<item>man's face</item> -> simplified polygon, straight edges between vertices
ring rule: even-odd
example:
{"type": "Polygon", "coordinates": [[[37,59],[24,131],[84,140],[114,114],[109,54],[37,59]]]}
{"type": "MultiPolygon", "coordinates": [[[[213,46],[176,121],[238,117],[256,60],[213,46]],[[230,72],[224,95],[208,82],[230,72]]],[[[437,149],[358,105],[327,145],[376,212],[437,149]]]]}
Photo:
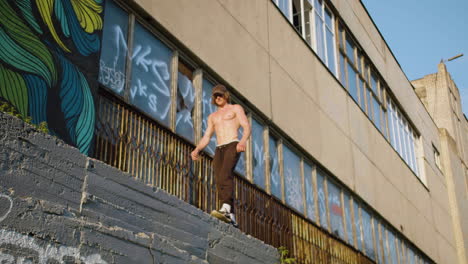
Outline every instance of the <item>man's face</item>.
{"type": "Polygon", "coordinates": [[[224,94],[220,93],[216,93],[214,94],[213,95],[214,100],[215,98],[215,102],[217,106],[221,106],[225,105],[227,101],[226,100],[224,96],[224,94]]]}

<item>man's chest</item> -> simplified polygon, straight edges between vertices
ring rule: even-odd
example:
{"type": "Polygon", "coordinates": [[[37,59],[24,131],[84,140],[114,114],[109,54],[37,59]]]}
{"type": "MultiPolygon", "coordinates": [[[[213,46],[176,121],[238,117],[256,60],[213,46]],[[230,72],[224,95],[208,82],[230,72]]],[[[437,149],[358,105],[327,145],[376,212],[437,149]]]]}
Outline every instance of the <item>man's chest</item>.
{"type": "Polygon", "coordinates": [[[233,111],[217,111],[213,117],[213,120],[215,124],[219,124],[219,125],[227,123],[235,122],[237,119],[236,113],[233,111]]]}

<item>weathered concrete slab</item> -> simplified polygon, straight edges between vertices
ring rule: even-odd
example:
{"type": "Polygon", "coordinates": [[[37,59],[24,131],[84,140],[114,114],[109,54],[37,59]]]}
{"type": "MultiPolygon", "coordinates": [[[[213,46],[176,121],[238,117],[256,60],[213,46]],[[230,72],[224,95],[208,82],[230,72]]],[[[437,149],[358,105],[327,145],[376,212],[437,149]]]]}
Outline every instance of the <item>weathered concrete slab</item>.
{"type": "Polygon", "coordinates": [[[183,263],[279,263],[278,255],[275,249],[258,240],[244,234],[235,228],[212,218],[207,214],[196,208],[159,189],[152,188],[136,180],[129,175],[98,161],[85,156],[55,137],[43,134],[16,118],[0,112],[0,208],[0,263],[183,263]]]}

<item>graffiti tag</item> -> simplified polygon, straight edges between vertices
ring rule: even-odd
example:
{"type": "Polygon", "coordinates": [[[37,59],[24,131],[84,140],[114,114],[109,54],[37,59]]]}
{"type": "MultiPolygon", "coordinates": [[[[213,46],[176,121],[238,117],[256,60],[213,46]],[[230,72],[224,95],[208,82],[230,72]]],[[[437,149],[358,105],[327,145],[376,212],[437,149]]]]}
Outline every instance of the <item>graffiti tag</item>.
{"type": "Polygon", "coordinates": [[[2,229],[0,232],[0,263],[42,263],[51,263],[55,260],[56,262],[63,263],[66,259],[66,262],[78,263],[80,262],[90,264],[102,264],[107,262],[103,260],[99,254],[94,254],[87,256],[82,256],[78,248],[63,246],[57,246],[48,244],[41,246],[38,240],[26,235],[21,234],[13,231],[2,229]]]}
{"type": "Polygon", "coordinates": [[[100,66],[99,81],[104,85],[112,89],[118,93],[120,93],[123,91],[125,83],[125,73],[123,72],[125,63],[125,56],[127,52],[127,44],[122,30],[119,25],[115,25],[112,29],[114,36],[114,42],[110,45],[114,45],[116,51],[114,56],[112,60],[100,59],[100,66]]]}
{"type": "Polygon", "coordinates": [[[170,77],[169,67],[167,63],[156,58],[157,55],[149,45],[144,46],[137,43],[135,46],[131,59],[134,67],[132,76],[133,80],[130,89],[131,100],[135,103],[138,96],[138,106],[148,109],[153,114],[161,120],[165,120],[168,116],[170,109],[170,88],[168,84],[170,77]]]}
{"type": "Polygon", "coordinates": [[[10,196],[2,194],[0,194],[0,201],[1,199],[2,198],[7,199],[9,203],[8,209],[6,211],[3,215],[0,215],[0,222],[1,222],[6,219],[7,215],[8,216],[12,209],[13,203],[13,201],[10,196]]]}

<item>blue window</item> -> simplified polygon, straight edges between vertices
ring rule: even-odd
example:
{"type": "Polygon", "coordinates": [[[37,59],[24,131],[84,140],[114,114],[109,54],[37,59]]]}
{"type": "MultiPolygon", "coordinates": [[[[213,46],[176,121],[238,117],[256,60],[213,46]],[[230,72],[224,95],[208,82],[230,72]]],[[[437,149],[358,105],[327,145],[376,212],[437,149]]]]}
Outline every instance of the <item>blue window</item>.
{"type": "Polygon", "coordinates": [[[360,99],[359,104],[361,108],[364,112],[366,111],[365,102],[365,86],[363,81],[360,77],[359,80],[359,89],[360,99]]]}
{"type": "Polygon", "coordinates": [[[337,185],[332,182],[328,180],[327,182],[328,192],[328,201],[330,216],[331,232],[336,235],[344,239],[345,239],[344,229],[343,224],[343,209],[341,201],[341,191],[337,185]]]}
{"type": "Polygon", "coordinates": [[[326,32],[327,54],[327,65],[334,75],[336,75],[335,54],[335,46],[334,29],[334,25],[332,12],[327,8],[326,7],[324,11],[325,15],[326,25],[326,32]]]}
{"type": "Polygon", "coordinates": [[[130,99],[131,103],[159,121],[164,125],[169,126],[171,98],[170,85],[171,78],[170,69],[172,55],[172,51],[158,39],[140,24],[136,23],[134,31],[134,40],[132,56],[132,71],[131,76],[130,99]]]}
{"type": "Polygon", "coordinates": [[[369,213],[363,208],[361,208],[362,225],[363,235],[365,254],[368,256],[372,259],[375,260],[375,255],[373,238],[372,233],[371,217],[369,213]]]}
{"type": "Polygon", "coordinates": [[[282,186],[281,181],[279,170],[278,146],[278,140],[270,135],[269,138],[269,155],[270,173],[270,177],[271,193],[275,196],[280,199],[282,199],[281,186],[282,186]]]}
{"type": "Polygon", "coordinates": [[[317,182],[318,202],[320,221],[320,225],[326,229],[328,229],[327,207],[324,185],[325,177],[325,174],[319,170],[317,170],[317,182]]]}
{"type": "Polygon", "coordinates": [[[374,123],[381,132],[382,130],[380,118],[380,105],[376,98],[373,96],[372,96],[373,114],[373,119],[374,123]]]}
{"type": "Polygon", "coordinates": [[[282,12],[288,19],[289,20],[291,20],[290,1],[292,0],[277,0],[275,1],[282,12]]]}
{"type": "Polygon", "coordinates": [[[300,212],[303,212],[304,206],[302,196],[303,192],[302,186],[300,162],[301,161],[300,157],[289,148],[285,145],[283,145],[284,178],[285,184],[285,193],[286,203],[300,212]]]}
{"type": "Polygon", "coordinates": [[[394,264],[398,264],[397,254],[396,247],[396,241],[395,236],[392,231],[387,230],[388,240],[388,244],[390,256],[390,260],[388,263],[394,264]]]}
{"type": "Polygon", "coordinates": [[[340,81],[343,86],[347,87],[347,83],[345,67],[345,60],[343,54],[340,53],[340,81]]]}
{"type": "MultiPolygon", "coordinates": [[[[236,172],[240,175],[245,177],[246,175],[246,161],[245,152],[241,152],[238,162],[235,168],[235,172],[236,172]]],[[[243,134],[243,129],[241,126],[239,129],[239,139],[242,138],[243,134]]]]}
{"type": "Polygon", "coordinates": [[[357,75],[357,74],[351,64],[348,64],[348,77],[349,91],[351,95],[356,102],[359,102],[358,98],[357,81],[356,79],[357,75]]]}
{"type": "Polygon", "coordinates": [[[253,177],[254,183],[263,189],[265,189],[265,157],[264,134],[264,128],[259,122],[252,118],[252,157],[253,177]]]}
{"type": "Polygon", "coordinates": [[[306,197],[307,213],[307,217],[313,221],[316,222],[316,210],[314,192],[313,180],[313,176],[312,172],[313,172],[312,166],[305,162],[304,163],[304,177],[305,181],[306,197]]]}
{"type": "Polygon", "coordinates": [[[347,240],[349,244],[354,245],[353,225],[353,221],[351,213],[350,196],[347,192],[344,192],[344,204],[345,214],[345,218],[347,233],[347,240]]]}
{"type": "Polygon", "coordinates": [[[412,248],[408,247],[407,256],[408,256],[407,260],[408,259],[407,263],[414,264],[415,264],[415,258],[416,256],[412,248]]]}
{"type": "MultiPolygon", "coordinates": [[[[320,15],[316,12],[315,26],[316,32],[316,46],[317,46],[316,50],[317,54],[324,63],[326,63],[325,42],[324,36],[323,33],[323,20],[321,16],[321,13],[320,15]]],[[[322,13],[322,10],[318,11],[322,13]]]]}
{"type": "Polygon", "coordinates": [[[377,77],[373,71],[371,74],[371,87],[375,94],[376,93],[377,95],[377,77]]]}
{"type": "Polygon", "coordinates": [[[382,246],[381,235],[380,237],[379,226],[380,224],[378,220],[374,219],[374,231],[376,243],[377,258],[377,262],[379,263],[383,263],[382,246]]]}
{"type": "Polygon", "coordinates": [[[363,247],[362,243],[363,239],[362,234],[362,228],[360,219],[359,206],[356,200],[353,201],[354,217],[354,221],[356,233],[357,247],[360,251],[363,251],[363,247]]]}
{"type": "Polygon", "coordinates": [[[349,35],[347,33],[346,36],[346,50],[347,56],[350,61],[350,63],[354,65],[355,63],[355,56],[354,51],[355,45],[353,41],[349,35]]]}
{"type": "Polygon", "coordinates": [[[125,86],[126,74],[125,76],[126,59],[128,51],[127,46],[128,18],[128,14],[120,8],[112,1],[106,1],[105,12],[104,26],[103,30],[102,43],[106,47],[101,49],[99,77],[99,82],[105,86],[113,90],[116,94],[123,95],[125,86]]]}
{"type": "MultiPolygon", "coordinates": [[[[214,85],[210,82],[205,79],[203,79],[202,90],[202,132],[204,136],[206,130],[208,126],[208,116],[212,113],[216,111],[216,106],[211,103],[211,97],[212,89],[214,85]]],[[[216,146],[216,137],[214,133],[213,132],[213,136],[211,138],[209,143],[205,149],[206,152],[212,155],[214,155],[215,150],[216,146]]]]}
{"type": "Polygon", "coordinates": [[[195,99],[195,90],[192,82],[193,78],[192,71],[186,66],[183,63],[179,62],[179,67],[177,83],[177,91],[176,114],[176,133],[180,135],[188,140],[194,144],[194,125],[193,118],[195,99]]]}

